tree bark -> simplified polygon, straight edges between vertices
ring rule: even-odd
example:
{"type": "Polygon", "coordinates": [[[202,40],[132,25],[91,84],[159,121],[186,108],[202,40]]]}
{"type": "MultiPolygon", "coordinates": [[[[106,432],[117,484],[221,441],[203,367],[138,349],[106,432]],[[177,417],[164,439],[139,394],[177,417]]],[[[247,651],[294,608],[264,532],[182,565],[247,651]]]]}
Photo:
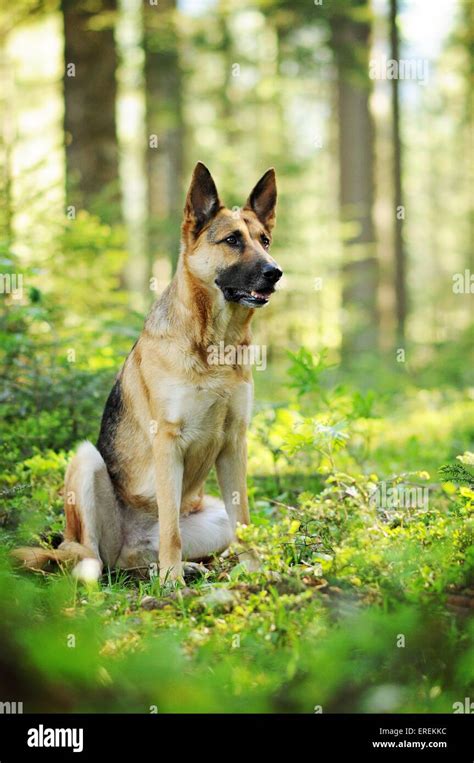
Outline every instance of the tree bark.
{"type": "MultiPolygon", "coordinates": [[[[337,68],[337,93],[339,136],[339,198],[344,244],[344,260],[342,268],[342,298],[343,322],[342,357],[345,362],[349,361],[359,353],[372,352],[378,350],[378,322],[377,305],[378,265],[375,253],[375,237],[372,211],[374,200],[374,160],[373,127],[369,104],[371,85],[369,74],[369,54],[371,27],[369,21],[361,21],[353,17],[350,11],[331,17],[332,42],[337,68]]],[[[360,7],[365,2],[357,2],[360,7]]]]}
{"type": "MultiPolygon", "coordinates": [[[[403,237],[404,208],[403,203],[402,172],[402,149],[400,127],[399,82],[397,78],[392,78],[391,82],[392,126],[393,158],[393,180],[395,208],[394,213],[394,246],[397,335],[398,341],[403,341],[405,337],[405,328],[407,309],[406,280],[406,256],[403,237]]],[[[398,5],[397,0],[390,0],[390,35],[391,59],[399,61],[399,37],[397,23],[398,5]]]]}
{"type": "Polygon", "coordinates": [[[105,219],[112,221],[120,216],[119,207],[119,158],[116,129],[116,72],[117,58],[114,37],[114,15],[116,11],[116,0],[101,0],[99,11],[90,11],[86,2],[79,0],[61,0],[64,25],[64,56],[65,60],[64,89],[65,108],[64,125],[66,144],[67,189],[68,204],[99,213],[105,219]]]}
{"type": "Polygon", "coordinates": [[[145,71],[148,150],[147,155],[149,224],[148,243],[151,275],[153,262],[157,256],[164,255],[170,259],[173,271],[176,266],[179,253],[180,225],[184,203],[182,188],[183,162],[183,134],[182,87],[177,20],[176,0],[161,0],[157,6],[145,6],[145,71]]]}

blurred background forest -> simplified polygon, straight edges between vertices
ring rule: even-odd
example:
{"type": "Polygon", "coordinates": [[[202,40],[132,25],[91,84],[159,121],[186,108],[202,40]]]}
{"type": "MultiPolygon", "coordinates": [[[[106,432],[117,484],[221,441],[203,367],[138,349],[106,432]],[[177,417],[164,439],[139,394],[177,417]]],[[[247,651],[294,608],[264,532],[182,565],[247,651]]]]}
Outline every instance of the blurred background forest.
{"type": "Polygon", "coordinates": [[[473,628],[455,623],[445,604],[472,612],[474,599],[474,462],[473,449],[473,108],[473,3],[469,0],[201,0],[0,0],[0,356],[2,437],[0,453],[0,534],[3,549],[25,542],[58,544],[63,527],[61,489],[66,462],[80,438],[96,439],[103,407],[114,377],[140,331],[148,308],[166,286],[177,263],[182,208],[192,169],[198,159],[209,167],[227,206],[241,205],[267,167],[275,166],[280,194],[272,253],[285,272],[280,291],[254,322],[254,342],[267,348],[267,369],[254,371],[257,401],[249,439],[249,493],[253,522],[243,540],[258,547],[264,566],[252,579],[237,562],[216,561],[207,578],[177,597],[143,607],[143,595],[157,595],[152,581],[138,587],[124,578],[103,580],[101,592],[83,592],[63,578],[32,583],[13,575],[0,552],[0,667],[6,682],[2,697],[30,699],[29,709],[139,709],[157,702],[165,710],[309,710],[319,701],[332,711],[451,711],[452,703],[474,692],[473,628]],[[382,484],[429,491],[429,497],[409,506],[371,500],[382,484]],[[64,613],[81,615],[73,627],[88,638],[86,653],[62,651],[64,613]],[[37,673],[38,695],[28,672],[12,675],[9,656],[21,648],[37,673]],[[184,645],[179,657],[174,642],[153,642],[158,632],[177,628],[184,645]],[[393,649],[394,632],[409,634],[412,651],[393,649]],[[140,643],[148,645],[136,662],[120,662],[140,643]],[[338,629],[363,603],[365,615],[338,629]],[[230,639],[242,635],[242,649],[230,650],[230,639]]]}
{"type": "Polygon", "coordinates": [[[305,345],[313,352],[323,347],[361,375],[414,375],[431,366],[434,381],[464,382],[471,342],[472,301],[469,290],[453,290],[453,277],[472,267],[472,100],[469,91],[472,68],[472,3],[443,0],[434,4],[424,0],[334,0],[327,2],[268,0],[235,3],[224,0],[129,0],[21,1],[3,6],[0,31],[2,124],[1,169],[2,273],[23,273],[23,288],[2,299],[2,323],[8,351],[7,365],[20,364],[28,379],[40,361],[39,348],[77,370],[116,365],[116,351],[125,353],[140,327],[143,313],[168,282],[178,255],[181,210],[192,167],[199,158],[209,166],[228,205],[241,204],[253,183],[268,166],[276,166],[280,193],[274,253],[286,273],[281,293],[256,326],[256,341],[268,345],[272,370],[265,375],[265,389],[277,395],[288,351],[305,345]],[[416,68],[391,80],[383,61],[403,58],[416,68]],[[35,360],[23,343],[35,341],[35,360]]]}

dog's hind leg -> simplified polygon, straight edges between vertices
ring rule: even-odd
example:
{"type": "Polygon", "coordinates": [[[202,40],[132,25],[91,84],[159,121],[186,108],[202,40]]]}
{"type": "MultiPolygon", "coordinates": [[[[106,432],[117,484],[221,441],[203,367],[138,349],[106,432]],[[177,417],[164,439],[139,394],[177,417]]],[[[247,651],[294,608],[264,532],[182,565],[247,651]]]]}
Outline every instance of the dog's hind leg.
{"type": "Polygon", "coordinates": [[[84,580],[97,580],[100,576],[103,564],[114,565],[119,555],[122,544],[122,532],[120,511],[116,501],[112,484],[104,461],[98,450],[89,442],[83,442],[66,471],[64,504],[66,519],[64,540],[57,549],[49,549],[38,547],[23,547],[12,551],[12,557],[24,567],[36,570],[44,569],[50,562],[63,563],[74,562],[73,575],[84,580]]]}
{"type": "Polygon", "coordinates": [[[181,517],[180,522],[180,528],[182,543],[182,554],[183,560],[201,560],[223,551],[229,546],[233,539],[233,534],[230,522],[223,503],[220,499],[206,495],[203,497],[201,510],[181,517]]]}
{"type": "Polygon", "coordinates": [[[74,568],[73,573],[76,577],[87,580],[99,578],[102,571],[102,564],[113,566],[118,558],[122,544],[122,533],[120,512],[109,475],[104,461],[98,450],[88,441],[81,444],[66,473],[65,484],[65,503],[66,527],[63,542],[57,550],[75,555],[80,559],[74,568]]]}

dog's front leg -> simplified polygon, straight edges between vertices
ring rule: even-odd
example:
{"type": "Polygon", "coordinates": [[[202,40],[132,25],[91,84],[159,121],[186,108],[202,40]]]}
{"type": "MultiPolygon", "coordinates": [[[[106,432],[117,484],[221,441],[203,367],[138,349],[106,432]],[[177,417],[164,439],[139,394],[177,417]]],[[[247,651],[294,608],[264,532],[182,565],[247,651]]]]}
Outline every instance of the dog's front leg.
{"type": "Polygon", "coordinates": [[[156,480],[156,495],[158,507],[159,531],[159,565],[161,582],[182,580],[182,547],[179,522],[183,479],[183,456],[175,435],[169,432],[163,432],[155,437],[153,444],[156,480]]]}
{"type": "MultiPolygon", "coordinates": [[[[243,524],[250,524],[248,505],[246,477],[247,451],[245,435],[246,426],[240,436],[231,438],[226,444],[216,460],[216,470],[222,495],[235,539],[236,522],[243,524]]],[[[252,548],[245,546],[238,551],[239,562],[245,565],[250,572],[259,569],[260,564],[258,556],[252,548]]]]}
{"type": "Polygon", "coordinates": [[[247,493],[247,465],[246,426],[242,426],[232,430],[216,461],[216,472],[224,504],[234,533],[238,522],[242,524],[250,524],[247,493]]]}

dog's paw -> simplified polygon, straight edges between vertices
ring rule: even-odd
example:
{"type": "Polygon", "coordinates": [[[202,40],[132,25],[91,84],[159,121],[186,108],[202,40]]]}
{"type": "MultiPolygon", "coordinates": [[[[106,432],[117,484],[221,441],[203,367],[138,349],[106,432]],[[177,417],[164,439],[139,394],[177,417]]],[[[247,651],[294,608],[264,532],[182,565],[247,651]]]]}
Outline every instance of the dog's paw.
{"type": "Polygon", "coordinates": [[[186,583],[192,582],[198,579],[205,577],[208,573],[207,568],[203,565],[199,563],[193,562],[184,562],[183,565],[183,572],[184,578],[186,583]]]}
{"type": "Polygon", "coordinates": [[[261,565],[260,560],[256,552],[252,550],[247,549],[238,553],[239,563],[244,565],[248,572],[256,572],[261,569],[261,565]]]}
{"type": "Polygon", "coordinates": [[[162,586],[184,585],[183,568],[183,564],[181,560],[171,563],[161,562],[159,565],[159,575],[160,585],[162,586]]]}
{"type": "Polygon", "coordinates": [[[95,558],[85,558],[76,564],[72,571],[72,575],[79,580],[86,583],[93,583],[98,581],[102,573],[102,564],[100,560],[95,558]]]}

